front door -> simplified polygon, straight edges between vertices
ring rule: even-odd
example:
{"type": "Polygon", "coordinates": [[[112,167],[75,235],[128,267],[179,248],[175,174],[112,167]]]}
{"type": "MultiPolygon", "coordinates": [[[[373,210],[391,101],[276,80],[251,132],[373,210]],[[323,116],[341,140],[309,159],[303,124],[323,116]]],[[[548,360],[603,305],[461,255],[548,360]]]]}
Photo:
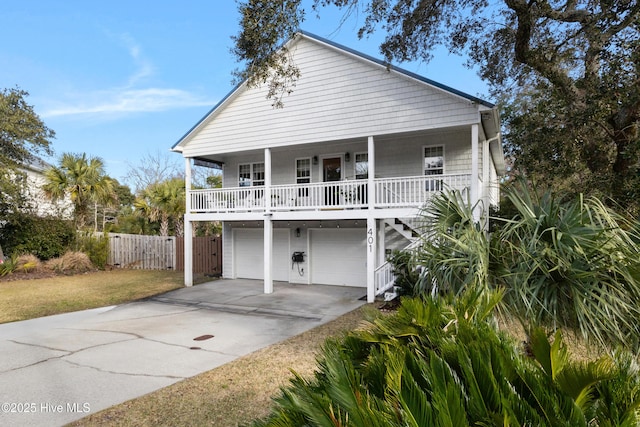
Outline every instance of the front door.
{"type": "MultiPolygon", "coordinates": [[[[322,158],[323,178],[323,182],[333,182],[340,181],[342,177],[342,160],[340,157],[322,158]]],[[[340,196],[339,191],[339,186],[328,185],[325,189],[325,205],[338,205],[340,196]]]]}

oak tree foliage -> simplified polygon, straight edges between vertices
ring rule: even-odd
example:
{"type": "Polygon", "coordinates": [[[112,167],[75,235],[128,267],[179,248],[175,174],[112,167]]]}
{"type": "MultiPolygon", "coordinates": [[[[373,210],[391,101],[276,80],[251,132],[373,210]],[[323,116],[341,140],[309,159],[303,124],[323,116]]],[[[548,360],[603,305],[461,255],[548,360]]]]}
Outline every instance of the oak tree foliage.
{"type": "MultiPolygon", "coordinates": [[[[474,68],[489,85],[491,93],[504,107],[503,117],[508,154],[513,157],[515,169],[533,179],[568,192],[587,191],[638,210],[640,139],[638,128],[640,119],[640,6],[637,0],[506,0],[498,2],[483,0],[313,0],[312,9],[319,14],[324,7],[336,7],[344,11],[344,17],[357,16],[361,23],[357,36],[366,37],[380,30],[385,36],[379,51],[388,63],[415,60],[430,61],[435,46],[444,45],[450,52],[468,57],[467,65],[474,68]]],[[[235,74],[253,85],[268,84],[270,97],[277,108],[282,106],[282,96],[293,89],[299,72],[283,45],[300,27],[307,15],[299,0],[247,0],[240,3],[241,29],[235,40],[234,55],[247,67],[235,74]]]]}
{"type": "Polygon", "coordinates": [[[25,208],[21,205],[26,201],[22,199],[21,185],[24,180],[18,178],[23,176],[20,168],[33,161],[35,157],[40,154],[51,155],[51,141],[55,136],[54,131],[48,128],[35,112],[33,106],[27,103],[28,92],[17,88],[0,90],[0,213],[3,217],[14,212],[19,208],[25,208]]]}

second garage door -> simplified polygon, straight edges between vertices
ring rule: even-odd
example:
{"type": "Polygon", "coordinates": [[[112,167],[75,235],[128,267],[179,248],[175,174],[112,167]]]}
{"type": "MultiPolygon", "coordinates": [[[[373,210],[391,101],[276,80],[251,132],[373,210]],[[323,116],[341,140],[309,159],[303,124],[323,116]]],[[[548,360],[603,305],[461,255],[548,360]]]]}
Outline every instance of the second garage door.
{"type": "MultiPolygon", "coordinates": [[[[264,231],[261,229],[234,229],[234,244],[235,276],[238,278],[259,279],[263,279],[264,275],[264,231]]],[[[290,258],[289,249],[289,234],[288,230],[274,229],[273,240],[273,280],[280,281],[289,281],[290,258]]]]}
{"type": "Polygon", "coordinates": [[[311,230],[310,235],[311,275],[311,281],[315,284],[321,284],[366,287],[366,234],[365,229],[344,229],[333,229],[311,230]]]}

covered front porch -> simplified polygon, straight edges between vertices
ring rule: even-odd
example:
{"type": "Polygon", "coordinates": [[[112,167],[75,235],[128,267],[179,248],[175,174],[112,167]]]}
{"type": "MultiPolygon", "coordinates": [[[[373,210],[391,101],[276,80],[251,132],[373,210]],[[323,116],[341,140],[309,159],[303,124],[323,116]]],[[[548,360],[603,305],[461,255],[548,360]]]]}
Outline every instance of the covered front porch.
{"type": "Polygon", "coordinates": [[[192,213],[231,213],[271,211],[315,211],[325,209],[358,209],[421,208],[435,193],[445,189],[468,190],[471,185],[471,174],[445,174],[441,175],[413,176],[387,178],[373,178],[373,195],[369,198],[369,182],[365,180],[350,180],[313,183],[265,186],[220,188],[190,190],[189,195],[192,213]]]}
{"type": "MultiPolygon", "coordinates": [[[[224,188],[187,189],[185,224],[185,234],[190,235],[193,221],[220,221],[229,222],[258,221],[261,238],[254,237],[254,247],[262,247],[262,275],[265,293],[273,293],[274,269],[274,225],[283,221],[359,220],[363,228],[362,251],[367,253],[365,262],[367,299],[370,303],[394,281],[389,266],[385,266],[383,224],[391,219],[416,217],[428,201],[436,194],[447,189],[459,190],[468,196],[473,205],[485,198],[487,207],[490,203],[489,183],[490,179],[489,142],[480,138],[480,126],[474,123],[470,127],[446,131],[408,134],[401,137],[391,136],[339,143],[308,145],[287,149],[265,148],[259,152],[228,154],[224,158],[224,188]],[[308,179],[300,180],[295,168],[286,170],[291,165],[297,165],[300,158],[309,159],[308,179]],[[358,175],[355,153],[362,153],[361,158],[366,159],[366,172],[358,175]],[[437,155],[425,149],[427,139],[431,143],[442,142],[437,155]],[[345,173],[345,164],[350,164],[356,174],[350,176],[345,173]],[[335,171],[328,171],[326,165],[335,160],[335,171]],[[414,173],[403,177],[402,170],[414,173]],[[243,173],[247,164],[247,180],[243,173]],[[451,168],[455,173],[446,173],[451,168]]],[[[192,281],[185,247],[185,285],[189,285],[192,281]]],[[[187,183],[191,182],[192,159],[185,158],[187,183]]],[[[237,259],[240,255],[229,249],[224,258],[237,259]]],[[[208,160],[215,161],[217,157],[211,156],[208,160]]]]}

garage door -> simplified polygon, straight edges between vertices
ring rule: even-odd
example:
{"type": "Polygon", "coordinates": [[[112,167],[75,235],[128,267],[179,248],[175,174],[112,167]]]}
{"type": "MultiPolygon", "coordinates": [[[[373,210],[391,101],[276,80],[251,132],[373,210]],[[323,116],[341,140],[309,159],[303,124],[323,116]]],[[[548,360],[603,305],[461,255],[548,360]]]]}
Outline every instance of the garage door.
{"type": "MultiPolygon", "coordinates": [[[[234,229],[234,265],[237,278],[263,279],[264,275],[264,231],[261,229],[234,229]]],[[[282,281],[289,281],[290,258],[289,249],[289,234],[288,230],[274,229],[273,240],[273,280],[282,281]]]]}
{"type": "Polygon", "coordinates": [[[311,281],[315,284],[323,284],[347,286],[357,286],[366,287],[366,250],[365,229],[326,229],[322,230],[311,230],[310,238],[311,274],[311,281]]]}

